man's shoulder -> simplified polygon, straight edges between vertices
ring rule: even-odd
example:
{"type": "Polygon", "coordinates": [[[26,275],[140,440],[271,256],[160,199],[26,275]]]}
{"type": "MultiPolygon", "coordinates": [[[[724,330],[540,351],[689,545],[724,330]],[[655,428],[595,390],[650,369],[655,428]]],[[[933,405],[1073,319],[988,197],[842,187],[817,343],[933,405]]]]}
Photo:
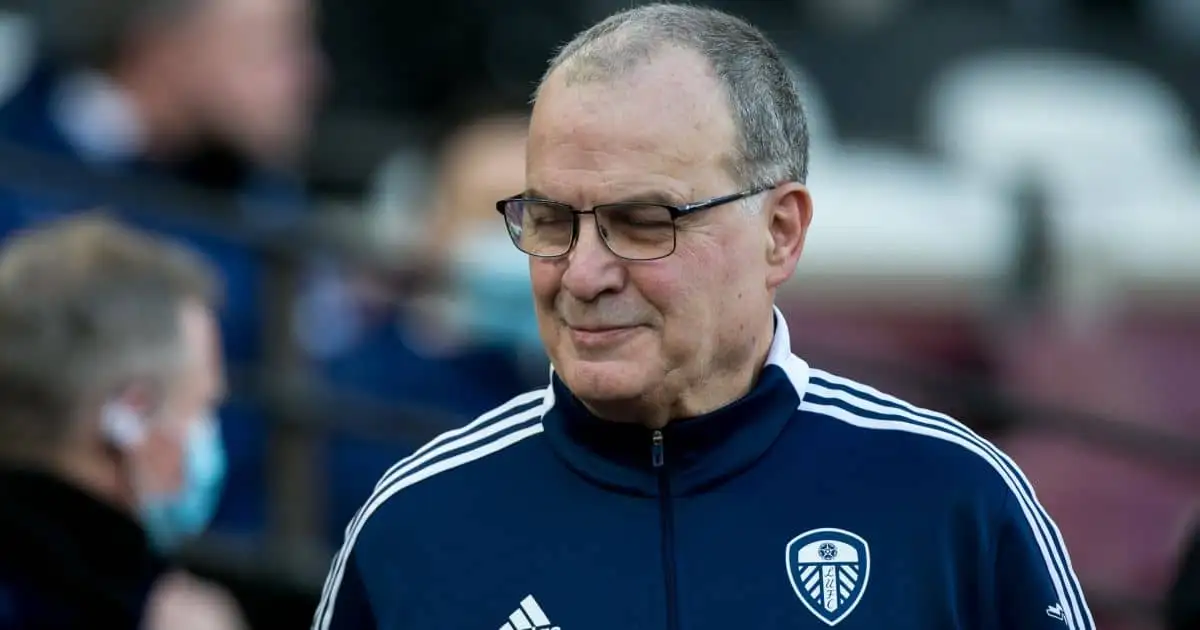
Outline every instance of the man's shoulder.
{"type": "Polygon", "coordinates": [[[410,555],[421,556],[441,540],[463,541],[483,521],[470,509],[483,498],[497,499],[504,491],[512,491],[522,473],[527,473],[529,447],[542,432],[542,417],[554,398],[546,389],[521,394],[477,417],[474,421],[436,437],[387,470],[346,528],[342,548],[335,558],[326,582],[326,594],[318,613],[327,627],[333,604],[338,601],[349,566],[357,580],[375,583],[396,564],[412,561],[410,555]],[[418,544],[433,539],[433,545],[418,544]]]}
{"type": "Polygon", "coordinates": [[[487,464],[507,465],[511,453],[542,432],[542,419],[550,400],[548,392],[543,388],[521,394],[479,416],[462,427],[442,433],[390,467],[381,477],[367,501],[360,509],[355,521],[365,521],[385,506],[402,505],[409,495],[421,494],[413,500],[420,502],[428,492],[454,494],[457,487],[477,487],[479,479],[494,477],[496,467],[487,464]]]}
{"type": "Polygon", "coordinates": [[[1006,500],[1006,492],[1022,492],[1028,483],[1018,466],[998,447],[961,422],[946,414],[919,406],[860,382],[817,369],[810,369],[799,413],[803,416],[817,417],[832,424],[839,436],[852,444],[856,451],[882,463],[891,462],[911,474],[952,481],[975,490],[985,490],[1000,500],[1006,500]]]}

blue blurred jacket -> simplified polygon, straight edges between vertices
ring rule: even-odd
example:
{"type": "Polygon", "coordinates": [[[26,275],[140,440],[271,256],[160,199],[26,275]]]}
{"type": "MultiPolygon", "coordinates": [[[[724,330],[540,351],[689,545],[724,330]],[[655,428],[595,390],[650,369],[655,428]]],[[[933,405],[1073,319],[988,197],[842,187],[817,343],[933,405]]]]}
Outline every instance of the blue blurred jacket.
{"type": "MultiPolygon", "coordinates": [[[[330,384],[348,393],[404,409],[409,415],[422,415],[422,424],[437,433],[454,428],[531,386],[517,364],[517,357],[511,348],[500,345],[471,344],[443,356],[432,356],[421,351],[403,315],[393,311],[360,323],[352,347],[328,357],[318,364],[321,376],[330,384]],[[437,418],[428,418],[429,412],[435,413],[437,418]]],[[[329,490],[325,528],[331,548],[340,544],[344,530],[358,508],[369,496],[379,478],[396,460],[409,454],[426,439],[383,440],[341,433],[333,435],[327,446],[328,465],[334,473],[329,490]]]]}

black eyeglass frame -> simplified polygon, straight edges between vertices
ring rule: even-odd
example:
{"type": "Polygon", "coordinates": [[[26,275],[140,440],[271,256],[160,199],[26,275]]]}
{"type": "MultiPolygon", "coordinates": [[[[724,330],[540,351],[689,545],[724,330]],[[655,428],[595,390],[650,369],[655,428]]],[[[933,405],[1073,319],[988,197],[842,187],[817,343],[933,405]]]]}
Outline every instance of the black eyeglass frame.
{"type": "Polygon", "coordinates": [[[557,258],[568,255],[577,243],[580,232],[580,216],[589,214],[596,215],[598,211],[611,207],[646,206],[664,208],[669,212],[672,224],[672,241],[670,250],[661,255],[650,258],[629,258],[614,251],[597,222],[598,236],[610,253],[625,260],[641,262],[659,260],[673,254],[677,247],[677,231],[674,224],[679,218],[751,197],[779,187],[780,183],[774,183],[683,205],[674,205],[657,202],[640,202],[635,200],[594,205],[590,210],[580,210],[568,204],[548,199],[517,195],[497,201],[495,207],[504,220],[506,229],[514,246],[527,255],[542,258],[557,258]],[[553,255],[532,253],[521,248],[508,220],[507,205],[512,202],[521,202],[545,204],[570,211],[573,220],[571,241],[562,253],[553,255]]]}

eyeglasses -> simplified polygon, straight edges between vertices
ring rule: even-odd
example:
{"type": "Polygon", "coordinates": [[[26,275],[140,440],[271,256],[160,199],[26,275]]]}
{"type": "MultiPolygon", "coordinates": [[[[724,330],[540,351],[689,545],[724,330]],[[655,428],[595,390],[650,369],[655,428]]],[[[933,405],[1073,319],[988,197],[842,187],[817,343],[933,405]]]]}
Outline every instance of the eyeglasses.
{"type": "Polygon", "coordinates": [[[559,257],[568,253],[578,240],[581,215],[594,214],[598,233],[608,249],[619,258],[637,261],[655,260],[671,255],[676,249],[676,220],[681,217],[740,200],[776,188],[776,183],[680,206],[653,202],[625,202],[596,205],[590,210],[579,210],[567,204],[545,199],[517,196],[497,201],[496,208],[504,217],[508,232],[515,246],[528,255],[539,257],[559,257]]]}

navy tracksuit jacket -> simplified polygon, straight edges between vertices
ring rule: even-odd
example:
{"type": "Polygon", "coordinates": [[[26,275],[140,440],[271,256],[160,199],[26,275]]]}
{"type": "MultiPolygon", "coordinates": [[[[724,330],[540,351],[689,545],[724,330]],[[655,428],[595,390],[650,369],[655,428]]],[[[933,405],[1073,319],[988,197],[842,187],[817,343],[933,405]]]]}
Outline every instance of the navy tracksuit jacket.
{"type": "Polygon", "coordinates": [[[334,560],[314,622],[315,630],[549,630],[794,630],[828,628],[863,630],[1094,630],[1092,620],[1060,536],[1019,469],[997,449],[946,416],[919,409],[857,383],[816,370],[791,353],[787,325],[777,312],[774,343],[758,383],[746,397],[706,416],[672,423],[660,431],[593,418],[555,376],[547,389],[518,396],[464,428],[444,434],[389,470],[347,530],[345,546],[334,560]]]}

